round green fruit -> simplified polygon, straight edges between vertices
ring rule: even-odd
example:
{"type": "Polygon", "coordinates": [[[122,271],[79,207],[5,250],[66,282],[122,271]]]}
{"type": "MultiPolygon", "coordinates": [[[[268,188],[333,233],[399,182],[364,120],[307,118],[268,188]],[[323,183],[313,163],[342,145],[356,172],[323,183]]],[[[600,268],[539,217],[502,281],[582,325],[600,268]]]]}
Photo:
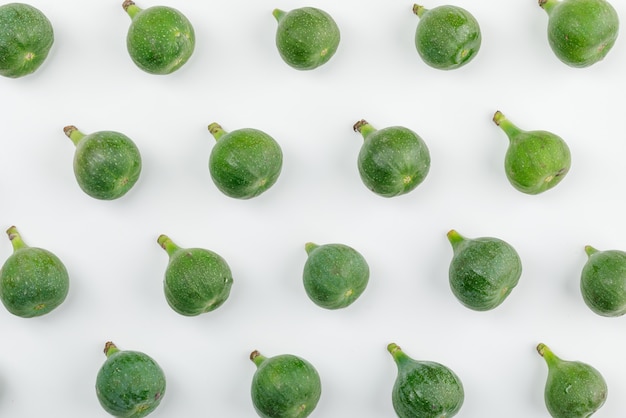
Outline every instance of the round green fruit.
{"type": "Polygon", "coordinates": [[[582,270],[580,288],[585,303],[592,311],[602,316],[611,317],[623,316],[626,312],[626,252],[615,250],[599,251],[590,246],[586,246],[585,250],[588,255],[588,259],[582,270]]]}
{"type": "Polygon", "coordinates": [[[227,132],[217,123],[213,123],[207,128],[217,141],[211,152],[209,160],[209,169],[212,179],[219,190],[230,197],[241,199],[247,199],[255,197],[266,191],[276,183],[282,169],[283,154],[279,144],[269,135],[259,130],[248,128],[227,132]]]}
{"type": "Polygon", "coordinates": [[[65,266],[57,256],[45,249],[27,246],[22,239],[16,227],[12,226],[7,230],[14,252],[5,262],[0,271],[0,299],[9,312],[17,316],[27,318],[39,316],[49,313],[63,303],[69,291],[69,277],[65,266]]]}
{"type": "Polygon", "coordinates": [[[123,7],[132,20],[127,35],[127,50],[132,60],[139,68],[148,73],[162,75],[171,73],[182,67],[189,59],[193,53],[195,46],[195,34],[192,24],[181,12],[173,8],[164,6],[157,6],[141,9],[131,0],[127,0],[123,3],[123,7]]]}
{"type": "Polygon", "coordinates": [[[354,125],[354,130],[358,132],[363,136],[364,140],[359,153],[357,162],[359,173],[364,184],[376,194],[386,197],[391,197],[405,194],[413,190],[425,180],[430,168],[430,153],[425,143],[420,136],[405,127],[395,126],[377,130],[365,120],[361,120],[354,125]]]}
{"type": "Polygon", "coordinates": [[[253,377],[251,387],[251,396],[254,407],[258,415],[263,418],[303,418],[309,416],[315,408],[321,396],[321,381],[318,373],[311,363],[300,357],[289,354],[285,354],[267,358],[255,350],[251,353],[250,358],[255,364],[257,368],[253,377]]]}
{"type": "Polygon", "coordinates": [[[398,418],[435,418],[454,417],[460,410],[464,401],[464,390],[461,380],[451,369],[439,363],[428,361],[420,361],[413,359],[406,354],[394,343],[390,343],[387,348],[397,365],[397,376],[392,391],[392,403],[398,418]]]}
{"type": "Polygon", "coordinates": [[[499,111],[494,114],[493,121],[507,134],[509,141],[504,163],[506,176],[513,187],[526,194],[538,194],[546,191],[554,187],[561,182],[569,171],[571,166],[571,154],[567,143],[560,137],[550,132],[541,130],[527,131],[518,128],[499,111]]]}
{"type": "Polygon", "coordinates": [[[476,55],[480,49],[482,37],[479,25],[473,15],[461,7],[448,5],[427,9],[420,5],[415,4],[412,11],[420,18],[415,35],[415,43],[418,53],[425,63],[434,68],[445,70],[456,69],[470,62],[476,55]]]}
{"type": "Polygon", "coordinates": [[[165,235],[160,235],[157,241],[169,255],[169,262],[165,272],[164,289],[167,302],[176,312],[186,316],[194,316],[215,310],[225,302],[229,296],[233,281],[231,270],[225,260],[214,252],[200,248],[181,248],[165,235]]]}
{"type": "Polygon", "coordinates": [[[339,45],[340,39],[340,32],[336,23],[330,15],[324,11],[313,7],[303,7],[286,12],[279,9],[274,9],[273,14],[278,23],[276,35],[276,46],[282,59],[290,66],[299,70],[312,70],[328,62],[335,53],[339,45]]]}
{"type": "Polygon", "coordinates": [[[489,237],[470,239],[464,237],[454,230],[450,230],[447,235],[453,249],[453,256],[449,269],[449,284],[454,295],[464,306],[477,311],[484,311],[494,309],[504,301],[518,283],[522,270],[521,260],[513,247],[500,239],[489,237]]]}
{"type": "Polygon", "coordinates": [[[303,281],[305,290],[309,298],[318,306],[328,309],[335,309],[344,308],[350,305],[362,294],[366,287],[369,279],[369,267],[363,256],[353,248],[343,244],[327,244],[319,246],[313,243],[308,243],[304,246],[308,256],[304,266],[303,281]]]}
{"type": "Polygon", "coordinates": [[[82,190],[93,198],[104,200],[113,200],[125,195],[135,184],[140,176],[142,165],[140,152],[132,140],[123,134],[112,131],[101,131],[86,135],[73,126],[67,126],[63,130],[76,146],[73,164],[74,173],[77,181],[82,190]]]}
{"type": "Polygon", "coordinates": [[[52,25],[45,15],[35,7],[21,3],[10,3],[0,6],[0,75],[12,78],[18,78],[35,72],[45,61],[54,42],[54,34],[52,25]]]}
{"type": "Polygon", "coordinates": [[[553,418],[588,418],[604,405],[608,392],[607,383],[600,372],[588,364],[581,362],[564,360],[555,355],[545,344],[541,343],[537,346],[537,351],[544,359],[548,367],[548,374],[544,391],[544,399],[547,410],[553,418]]]}
{"type": "Polygon", "coordinates": [[[144,353],[135,351],[120,351],[112,342],[107,342],[104,349],[107,359],[98,372],[96,380],[96,394],[101,405],[108,413],[116,417],[135,418],[145,417],[156,409],[164,396],[166,388],[166,381],[165,376],[161,368],[154,359],[144,353]]]}
{"type": "Polygon", "coordinates": [[[619,19],[616,10],[605,0],[539,0],[539,4],[547,13],[549,17],[547,30],[549,44],[555,55],[564,63],[573,67],[587,67],[603,59],[612,48],[618,36],[619,26],[619,19]]]}

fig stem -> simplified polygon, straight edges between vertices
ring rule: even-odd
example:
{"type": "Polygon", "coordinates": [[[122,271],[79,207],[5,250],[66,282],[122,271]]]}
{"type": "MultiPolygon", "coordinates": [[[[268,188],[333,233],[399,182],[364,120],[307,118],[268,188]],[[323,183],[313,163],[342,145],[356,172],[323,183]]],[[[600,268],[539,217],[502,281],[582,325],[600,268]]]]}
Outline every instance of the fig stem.
{"type": "Polygon", "coordinates": [[[453,248],[456,248],[459,244],[465,240],[465,238],[455,230],[453,229],[447,233],[447,237],[453,248]]]}
{"type": "Polygon", "coordinates": [[[170,256],[174,254],[175,252],[179,250],[179,247],[166,235],[162,234],[158,237],[157,242],[170,256]]]}
{"type": "Polygon", "coordinates": [[[376,129],[365,120],[361,118],[361,120],[357,122],[353,125],[353,130],[356,132],[360,132],[363,137],[364,138],[371,133],[376,131],[376,129]]]}
{"type": "Polygon", "coordinates": [[[116,352],[120,351],[117,347],[112,341],[108,341],[105,345],[104,350],[105,355],[108,357],[116,352]]]}
{"type": "Polygon", "coordinates": [[[551,364],[560,359],[551,351],[549,347],[542,343],[539,343],[536,348],[538,353],[545,359],[548,364],[551,364]]]}
{"type": "Polygon", "coordinates": [[[496,111],[493,117],[494,123],[502,129],[507,135],[511,140],[518,134],[523,130],[520,129],[509,120],[506,117],[501,111],[496,111]]]}
{"type": "Polygon", "coordinates": [[[19,249],[27,247],[27,246],[22,239],[20,234],[15,226],[11,226],[6,232],[8,236],[14,250],[14,251],[19,249]]]}
{"type": "Polygon", "coordinates": [[[593,247],[589,245],[588,245],[584,247],[586,254],[589,256],[593,255],[593,254],[598,252],[598,250],[593,247]]]}
{"type": "Polygon", "coordinates": [[[125,0],[122,5],[123,8],[127,13],[130,17],[132,20],[142,9],[137,6],[136,5],[134,1],[130,0],[125,0]]]}
{"type": "Polygon", "coordinates": [[[315,249],[319,247],[320,246],[316,244],[311,242],[307,242],[305,245],[305,250],[307,254],[309,254],[315,249]]]}
{"type": "Polygon", "coordinates": [[[390,343],[386,346],[388,351],[392,356],[397,365],[398,364],[405,360],[409,359],[408,355],[404,353],[400,347],[395,343],[390,343]]]}
{"type": "Polygon", "coordinates": [[[558,4],[558,0],[539,0],[538,2],[539,6],[545,10],[546,12],[550,13],[553,8],[558,4]]]}
{"type": "Polygon", "coordinates": [[[278,22],[286,15],[286,12],[280,9],[277,8],[273,10],[272,14],[278,22]]]}
{"type": "Polygon", "coordinates": [[[412,10],[414,14],[421,18],[422,17],[424,13],[428,11],[424,6],[416,4],[414,4],[412,10]]]}
{"type": "Polygon", "coordinates": [[[214,122],[208,125],[208,127],[209,132],[210,132],[215,139],[216,141],[225,134],[228,133],[217,123],[214,122]]]}
{"type": "Polygon", "coordinates": [[[250,355],[250,359],[254,362],[257,367],[265,360],[266,360],[266,357],[261,354],[258,350],[253,350],[250,355]]]}
{"type": "Polygon", "coordinates": [[[79,142],[85,135],[80,131],[73,125],[69,125],[63,128],[63,129],[66,136],[71,139],[74,144],[78,145],[79,142]]]}

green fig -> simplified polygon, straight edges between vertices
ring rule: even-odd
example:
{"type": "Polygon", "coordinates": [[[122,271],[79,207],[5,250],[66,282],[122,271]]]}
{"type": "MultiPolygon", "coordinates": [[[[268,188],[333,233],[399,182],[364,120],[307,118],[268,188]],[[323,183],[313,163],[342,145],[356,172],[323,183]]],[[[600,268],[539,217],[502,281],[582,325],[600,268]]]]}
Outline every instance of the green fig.
{"type": "Polygon", "coordinates": [[[162,369],[154,359],[144,353],[136,351],[120,350],[111,342],[107,342],[104,351],[107,358],[98,372],[96,380],[96,394],[101,405],[108,413],[116,417],[135,418],[145,417],[156,409],[165,395],[166,385],[166,379],[162,369]]]}
{"type": "Polygon", "coordinates": [[[310,242],[305,244],[305,250],[307,254],[307,259],[304,266],[303,279],[305,290],[310,299],[319,306],[328,309],[337,309],[344,308],[352,304],[363,292],[368,284],[369,276],[369,267],[363,256],[353,248],[343,244],[332,244],[318,245],[310,242]]]}
{"type": "Polygon", "coordinates": [[[537,194],[547,191],[561,182],[569,171],[571,164],[571,157],[569,147],[562,138],[550,132],[540,130],[530,131],[524,131],[516,126],[498,110],[493,117],[494,123],[502,129],[509,138],[509,145],[505,157],[505,173],[510,183],[518,190],[527,194],[537,194]]]}
{"type": "Polygon", "coordinates": [[[50,21],[40,10],[27,4],[19,3],[10,3],[0,6],[0,75],[11,78],[18,78],[35,72],[45,61],[54,42],[54,32],[50,21]]]}
{"type": "Polygon", "coordinates": [[[9,312],[17,316],[27,318],[39,316],[49,313],[63,303],[69,291],[69,278],[68,273],[63,263],[56,255],[45,249],[27,246],[24,242],[16,227],[12,226],[6,231],[12,245],[14,252],[5,262],[0,271],[0,299],[9,312]]]}
{"type": "Polygon", "coordinates": [[[539,4],[548,14],[548,27],[547,31],[549,44],[555,55],[564,63],[570,66],[580,68],[589,66],[603,59],[612,48],[618,36],[619,26],[619,19],[616,11],[607,0],[539,0],[539,4]]]}
{"type": "Polygon", "coordinates": [[[132,0],[125,0],[122,6],[132,20],[127,35],[127,50],[132,60],[139,68],[148,73],[162,75],[169,74],[181,68],[189,59],[193,53],[195,46],[195,33],[192,25],[185,15],[176,9],[164,6],[154,6],[144,9],[139,8],[132,0]]]}
{"type": "Polygon", "coordinates": [[[592,311],[602,316],[613,317],[624,315],[626,311],[626,252],[615,250],[599,251],[590,246],[586,246],[585,250],[588,256],[587,261],[582,270],[580,285],[581,292],[585,303],[592,311]]]}
{"type": "Polygon", "coordinates": [[[452,292],[461,303],[472,310],[483,311],[494,309],[504,301],[518,283],[522,270],[521,261],[518,254],[512,246],[501,239],[489,237],[469,239],[461,235],[455,230],[450,230],[447,235],[453,249],[453,256],[449,269],[449,282],[452,292]]]}
{"type": "Polygon", "coordinates": [[[136,183],[140,175],[142,164],[140,152],[134,142],[124,134],[113,131],[100,131],[86,135],[73,126],[64,127],[64,132],[72,141],[76,147],[74,156],[73,167],[76,179],[81,189],[91,197],[102,200],[113,200],[125,195],[136,183]]]}
{"type": "Polygon", "coordinates": [[[209,131],[217,141],[211,152],[209,160],[209,169],[212,179],[219,190],[229,197],[241,199],[250,199],[263,193],[276,183],[282,169],[283,154],[279,145],[271,136],[257,129],[245,128],[226,133],[218,123],[211,123],[208,127],[209,131]]]}
{"type": "Polygon", "coordinates": [[[251,353],[250,358],[257,367],[252,380],[251,391],[252,402],[258,415],[263,418],[303,418],[309,416],[315,408],[321,396],[321,382],[318,372],[311,363],[300,357],[288,353],[267,358],[255,350],[251,353]]]}
{"type": "Polygon", "coordinates": [[[164,291],[168,304],[177,312],[186,316],[194,316],[215,310],[223,304],[229,296],[233,281],[231,270],[225,260],[219,255],[212,251],[200,248],[180,248],[167,235],[160,235],[157,241],[169,256],[169,262],[166,269],[164,281],[164,291]]]}
{"type": "Polygon", "coordinates": [[[477,54],[480,48],[482,39],[479,25],[473,15],[461,7],[449,5],[439,6],[432,9],[427,9],[423,6],[415,4],[412,11],[420,18],[415,35],[415,43],[418,53],[425,63],[434,68],[445,70],[455,69],[463,66],[470,62],[477,54]]]}
{"type": "Polygon", "coordinates": [[[540,343],[537,347],[537,351],[546,361],[548,368],[548,375],[545,387],[544,397],[547,410],[553,418],[586,418],[592,415],[604,404],[607,397],[607,386],[605,380],[598,370],[587,364],[580,362],[563,360],[558,357],[544,344],[540,343]]]}
{"type": "Polygon", "coordinates": [[[327,12],[313,7],[301,7],[288,12],[278,9],[273,9],[273,15],[278,23],[275,40],[278,51],[285,63],[298,70],[312,70],[328,62],[338,49],[340,38],[340,31],[335,21],[327,12]]]}
{"type": "Polygon", "coordinates": [[[395,126],[377,130],[365,120],[361,120],[353,126],[354,131],[359,133],[363,136],[364,140],[359,153],[357,163],[360,176],[364,184],[375,193],[384,197],[391,197],[406,194],[413,190],[425,180],[430,168],[430,154],[427,146],[420,136],[405,127],[395,126]]]}
{"type": "Polygon", "coordinates": [[[387,347],[397,366],[397,375],[392,392],[392,403],[397,416],[401,418],[433,418],[454,417],[460,410],[464,401],[464,389],[460,378],[449,368],[441,364],[430,361],[419,361],[411,358],[394,343],[390,343],[387,347]]]}

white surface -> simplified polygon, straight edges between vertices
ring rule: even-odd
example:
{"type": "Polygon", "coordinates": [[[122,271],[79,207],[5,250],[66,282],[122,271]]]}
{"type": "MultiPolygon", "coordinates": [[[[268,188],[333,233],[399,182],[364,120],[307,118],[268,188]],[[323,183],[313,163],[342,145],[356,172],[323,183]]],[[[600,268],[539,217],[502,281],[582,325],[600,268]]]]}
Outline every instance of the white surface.
{"type": "MultiPolygon", "coordinates": [[[[52,250],[63,260],[72,277],[67,302],[48,316],[24,321],[0,309],[0,417],[106,417],[94,394],[95,376],[104,359],[103,344],[111,339],[122,349],[142,350],[155,358],[167,373],[168,391],[153,417],[255,417],[248,390],[255,367],[247,357],[254,348],[269,356],[285,353],[298,354],[317,366],[324,390],[313,417],[394,417],[390,394],[397,370],[385,346],[396,341],[411,357],[441,362],[454,369],[464,382],[467,399],[458,417],[548,417],[542,398],[547,368],[534,349],[538,342],[547,343],[560,357],[590,362],[606,376],[610,396],[596,417],[621,417],[626,410],[623,320],[595,316],[582,301],[578,285],[587,243],[599,249],[624,249],[623,93],[626,86],[626,42],[620,37],[605,61],[586,69],[571,69],[555,59],[546,41],[547,16],[534,0],[425,2],[428,7],[449,3],[468,8],[482,25],[483,45],[475,60],[462,69],[447,73],[426,67],[412,45],[417,20],[410,1],[197,1],[137,2],[143,8],[162,3],[182,10],[196,27],[197,45],[193,57],[180,71],[168,76],[152,76],[137,69],[126,54],[125,37],[130,20],[116,1],[32,0],[52,20],[57,38],[48,60],[36,74],[17,80],[1,79],[0,227],[17,226],[27,244],[52,250]],[[491,312],[473,312],[463,307],[448,290],[447,273],[452,251],[445,234],[452,227],[468,237],[497,236],[516,247],[525,267],[519,284],[502,306],[491,312]],[[351,126],[362,117],[378,128],[401,124],[419,133],[431,149],[432,167],[425,183],[408,195],[385,200],[365,189],[357,173],[356,159],[362,139],[351,126]],[[269,192],[246,202],[221,195],[210,179],[206,162],[214,142],[206,125],[218,121],[227,131],[251,126],[266,131],[281,144],[284,154],[283,174],[269,192]],[[155,241],[162,232],[184,247],[204,247],[220,253],[230,264],[235,279],[230,299],[218,310],[192,319],[178,315],[166,305],[161,287],[167,256],[155,241]],[[80,190],[72,173],[73,146],[61,129],[71,123],[85,132],[116,129],[133,138],[142,152],[144,167],[139,181],[127,196],[112,202],[95,201],[80,190]],[[508,139],[490,119],[499,109],[521,128],[550,130],[566,139],[574,156],[571,172],[558,187],[539,196],[523,195],[507,183],[502,166],[508,139]],[[305,242],[343,242],[359,250],[371,264],[370,286],[356,303],[343,311],[325,311],[308,300],[301,284],[305,242]],[[271,10],[317,5],[333,16],[343,32],[339,50],[328,64],[312,72],[297,72],[281,61],[274,45],[275,23],[271,10]]],[[[0,255],[3,260],[12,252],[9,239],[0,239],[0,255]]],[[[626,3],[613,1],[618,13],[626,21],[626,3]]]]}

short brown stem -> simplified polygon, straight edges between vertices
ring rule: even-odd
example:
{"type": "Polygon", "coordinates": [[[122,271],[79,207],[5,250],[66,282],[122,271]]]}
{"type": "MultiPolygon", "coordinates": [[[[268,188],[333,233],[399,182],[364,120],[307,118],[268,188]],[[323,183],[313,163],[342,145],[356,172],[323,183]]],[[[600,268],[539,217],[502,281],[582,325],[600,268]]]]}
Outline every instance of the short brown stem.
{"type": "Polygon", "coordinates": [[[122,5],[123,9],[126,11],[130,6],[135,5],[135,2],[131,0],[125,0],[122,5]]]}
{"type": "Polygon", "coordinates": [[[362,119],[360,121],[356,122],[353,126],[353,130],[356,132],[361,132],[361,128],[365,125],[369,124],[368,123],[366,120],[362,119]]]}

